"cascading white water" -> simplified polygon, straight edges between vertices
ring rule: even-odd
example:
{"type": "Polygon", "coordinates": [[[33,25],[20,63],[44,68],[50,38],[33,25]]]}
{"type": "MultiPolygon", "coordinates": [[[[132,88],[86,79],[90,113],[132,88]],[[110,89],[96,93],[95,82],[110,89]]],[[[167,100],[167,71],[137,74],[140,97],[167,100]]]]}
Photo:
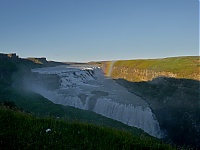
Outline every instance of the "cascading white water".
{"type": "Polygon", "coordinates": [[[160,130],[159,124],[156,119],[154,115],[148,105],[146,101],[139,97],[133,94],[128,92],[125,88],[119,85],[114,81],[105,77],[104,76],[100,68],[95,67],[91,67],[87,68],[82,66],[77,67],[71,67],[62,66],[58,67],[44,68],[33,69],[32,72],[38,72],[42,74],[55,74],[59,75],[60,79],[60,87],[55,90],[49,91],[43,88],[38,85],[33,85],[33,90],[38,93],[42,95],[53,102],[59,104],[71,106],[82,109],[93,111],[97,113],[112,119],[117,120],[125,124],[139,128],[140,128],[151,135],[155,137],[162,138],[162,133],[160,130]]]}
{"type": "Polygon", "coordinates": [[[93,111],[107,117],[112,118],[113,118],[118,121],[122,122],[130,126],[134,126],[135,127],[140,128],[151,135],[157,137],[161,138],[158,122],[155,119],[153,113],[152,113],[150,108],[146,107],[147,108],[141,108],[143,107],[139,106],[134,107],[133,105],[129,104],[130,105],[125,105],[113,102],[110,100],[105,99],[102,99],[98,100],[93,111]]]}

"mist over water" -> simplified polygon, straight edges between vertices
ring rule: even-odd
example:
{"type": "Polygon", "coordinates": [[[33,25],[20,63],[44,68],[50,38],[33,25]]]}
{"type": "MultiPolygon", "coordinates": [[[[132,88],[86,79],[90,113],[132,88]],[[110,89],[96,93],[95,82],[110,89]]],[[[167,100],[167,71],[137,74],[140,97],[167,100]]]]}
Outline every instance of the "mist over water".
{"type": "MultiPolygon", "coordinates": [[[[53,89],[43,86],[44,79],[34,79],[37,80],[34,85],[34,82],[31,87],[32,90],[42,95],[46,98],[57,104],[67,105],[86,110],[92,111],[112,119],[117,120],[125,124],[139,128],[140,128],[149,134],[155,137],[162,138],[163,135],[160,129],[159,124],[154,115],[149,107],[148,103],[140,97],[128,92],[126,88],[122,87],[113,80],[105,77],[101,69],[97,67],[91,66],[59,66],[55,67],[40,68],[34,69],[32,71],[40,74],[53,75],[58,75],[59,79],[57,84],[59,85],[57,88],[53,89]]],[[[49,78],[49,82],[52,82],[49,78]]],[[[49,83],[46,80],[45,83],[49,83]]]]}

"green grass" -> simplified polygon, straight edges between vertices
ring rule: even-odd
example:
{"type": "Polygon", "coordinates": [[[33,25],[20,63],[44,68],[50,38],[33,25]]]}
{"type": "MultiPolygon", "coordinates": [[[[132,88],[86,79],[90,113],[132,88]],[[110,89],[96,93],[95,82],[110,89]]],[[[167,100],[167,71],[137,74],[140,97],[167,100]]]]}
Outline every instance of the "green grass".
{"type": "MultiPolygon", "coordinates": [[[[183,57],[175,57],[159,59],[148,59],[128,60],[120,60],[115,62],[113,67],[113,71],[112,72],[111,77],[116,78],[123,78],[124,75],[126,79],[130,81],[136,80],[134,81],[141,81],[140,76],[137,80],[137,76],[134,76],[134,73],[130,71],[133,69],[143,70],[147,70],[157,72],[169,72],[175,74],[176,74],[176,78],[184,78],[200,80],[199,78],[200,64],[200,57],[198,56],[187,56],[183,57]],[[127,70],[126,74],[123,75],[123,71],[122,73],[121,71],[122,68],[126,68],[127,70]]],[[[105,73],[108,72],[110,62],[102,62],[103,65],[105,69],[105,73]]]]}
{"type": "Polygon", "coordinates": [[[37,117],[21,112],[17,110],[12,110],[2,106],[0,108],[0,149],[63,149],[117,149],[121,150],[122,149],[174,149],[170,146],[162,143],[154,139],[143,136],[139,137],[124,131],[117,130],[113,128],[104,127],[86,123],[74,122],[69,122],[61,119],[51,118],[41,118],[37,117]],[[47,128],[52,130],[50,132],[46,132],[47,128]]]}
{"type": "Polygon", "coordinates": [[[130,68],[150,69],[152,69],[156,71],[163,71],[176,72],[178,73],[181,72],[179,71],[184,69],[185,71],[183,72],[187,73],[191,73],[195,71],[194,68],[199,67],[198,65],[199,63],[199,57],[197,56],[187,56],[185,57],[175,57],[159,59],[152,59],[136,60],[118,61],[115,64],[115,66],[126,66],[130,68]]]}

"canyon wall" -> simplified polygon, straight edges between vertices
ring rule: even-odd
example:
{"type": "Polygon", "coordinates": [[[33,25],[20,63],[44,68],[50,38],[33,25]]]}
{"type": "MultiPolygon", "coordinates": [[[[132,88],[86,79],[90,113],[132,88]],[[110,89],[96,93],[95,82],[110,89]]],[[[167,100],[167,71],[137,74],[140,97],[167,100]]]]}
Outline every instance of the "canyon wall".
{"type": "Polygon", "coordinates": [[[149,81],[155,78],[160,77],[168,77],[179,78],[192,79],[200,81],[200,73],[199,57],[183,57],[171,58],[156,60],[132,60],[124,61],[102,62],[102,68],[106,76],[116,79],[122,78],[133,82],[145,81],[149,81]]]}

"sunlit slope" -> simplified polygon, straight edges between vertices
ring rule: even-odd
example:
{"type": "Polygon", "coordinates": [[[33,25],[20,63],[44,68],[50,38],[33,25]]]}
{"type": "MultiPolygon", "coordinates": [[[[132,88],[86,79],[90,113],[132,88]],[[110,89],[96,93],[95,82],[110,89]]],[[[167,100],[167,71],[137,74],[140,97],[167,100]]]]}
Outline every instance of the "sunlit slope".
{"type": "Polygon", "coordinates": [[[110,61],[106,62],[102,62],[102,67],[106,75],[111,77],[114,78],[123,78],[130,81],[147,81],[157,77],[162,76],[178,78],[184,78],[191,79],[200,80],[200,73],[199,75],[200,67],[200,63],[199,56],[186,56],[182,57],[175,57],[159,59],[149,59],[129,60],[121,60],[113,62],[110,61]]]}

